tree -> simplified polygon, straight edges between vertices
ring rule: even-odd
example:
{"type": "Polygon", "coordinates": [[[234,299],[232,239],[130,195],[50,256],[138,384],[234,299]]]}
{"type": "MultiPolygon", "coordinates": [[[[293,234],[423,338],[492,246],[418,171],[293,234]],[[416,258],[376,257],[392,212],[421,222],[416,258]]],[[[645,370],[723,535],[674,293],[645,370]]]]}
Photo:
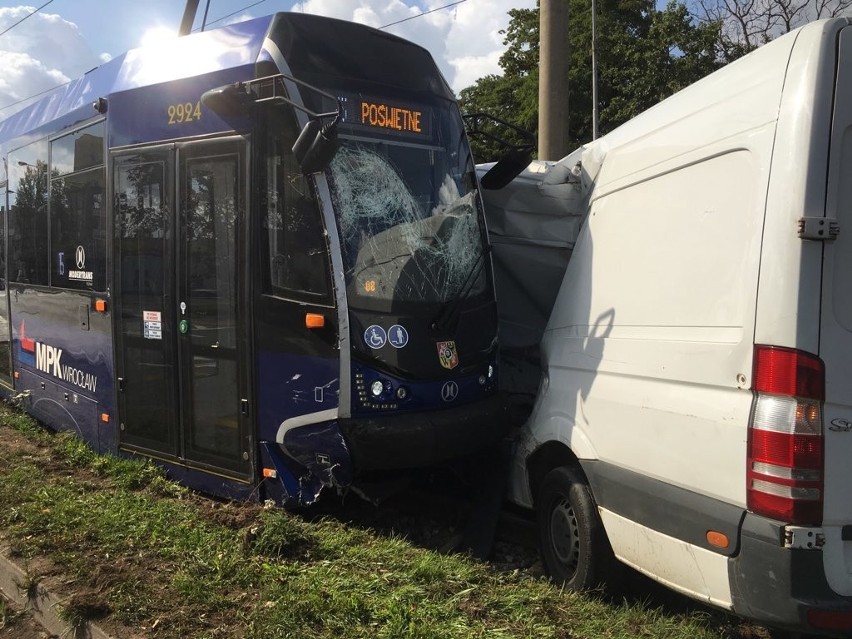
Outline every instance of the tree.
{"type": "MultiPolygon", "coordinates": [[[[483,112],[510,123],[526,131],[533,132],[537,130],[538,71],[537,67],[528,75],[497,76],[492,74],[479,79],[474,85],[461,91],[459,99],[463,113],[483,112]]],[[[479,137],[470,137],[474,157],[477,162],[495,161],[502,153],[500,145],[490,139],[479,137]]],[[[511,144],[519,144],[524,141],[510,129],[497,131],[495,127],[489,127],[493,132],[498,134],[511,144]]]]}
{"type": "MultiPolygon", "coordinates": [[[[600,130],[605,133],[719,67],[716,52],[718,23],[695,24],[684,4],[672,2],[663,10],[657,10],[654,3],[641,0],[601,2],[598,41],[600,130]]],[[[591,17],[589,9],[582,10],[588,2],[580,0],[571,4],[576,7],[573,33],[569,30],[569,46],[573,51],[569,85],[573,101],[570,129],[579,132],[578,142],[590,139],[592,102],[591,97],[591,17]]]]}
{"type": "MultiPolygon", "coordinates": [[[[657,9],[653,0],[598,0],[597,30],[600,130],[605,133],[683,87],[719,67],[717,52],[720,22],[697,23],[682,2],[672,2],[664,9],[657,9]]],[[[460,92],[460,102],[464,112],[482,111],[488,112],[532,132],[537,130],[537,97],[539,50],[539,9],[515,9],[510,11],[510,23],[504,33],[507,49],[500,59],[503,76],[489,75],[460,92]]],[[[569,4],[569,86],[571,90],[569,132],[572,142],[578,145],[591,139],[591,16],[589,0],[567,0],[569,4]]],[[[478,161],[495,160],[495,147],[473,140],[474,153],[478,161]]]]}
{"type": "Polygon", "coordinates": [[[705,23],[714,22],[720,25],[719,43],[722,62],[729,62],[751,51],[777,37],[813,20],[838,16],[848,13],[852,10],[852,0],[692,0],[691,8],[696,18],[705,23]]]}
{"type": "MultiPolygon", "coordinates": [[[[485,112],[533,133],[537,130],[538,108],[539,23],[537,10],[513,9],[508,12],[511,18],[508,28],[502,32],[505,36],[503,43],[508,47],[499,60],[504,75],[489,75],[479,79],[474,85],[461,90],[459,99],[463,113],[485,112]]],[[[474,155],[478,162],[494,161],[500,157],[500,148],[489,140],[472,138],[471,143],[474,155]]],[[[509,130],[506,134],[507,141],[515,143],[520,141],[509,130]]]]}

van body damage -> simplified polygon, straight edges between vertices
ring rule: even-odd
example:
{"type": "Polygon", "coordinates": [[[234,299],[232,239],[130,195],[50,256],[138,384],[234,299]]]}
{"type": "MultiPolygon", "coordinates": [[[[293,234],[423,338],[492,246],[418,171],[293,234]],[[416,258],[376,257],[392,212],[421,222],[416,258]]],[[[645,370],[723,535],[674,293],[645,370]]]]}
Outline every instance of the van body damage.
{"type": "Polygon", "coordinates": [[[848,390],[852,374],[852,293],[836,283],[847,280],[852,238],[811,232],[821,219],[833,231],[844,228],[844,212],[852,209],[849,172],[852,161],[852,21],[839,18],[814,23],[778,39],[687,88],[610,133],[555,162],[536,162],[503,190],[483,192],[495,267],[504,390],[530,397],[531,414],[517,436],[509,498],[538,512],[544,559],[550,573],[572,586],[569,548],[579,548],[580,563],[588,568],[577,530],[585,525],[566,482],[583,483],[595,518],[616,558],[680,592],[766,623],[811,632],[842,634],[852,627],[852,509],[849,497],[852,407],[848,390]],[[793,360],[787,382],[765,372],[793,360]],[[789,447],[789,458],[776,460],[770,441],[789,447]]]}

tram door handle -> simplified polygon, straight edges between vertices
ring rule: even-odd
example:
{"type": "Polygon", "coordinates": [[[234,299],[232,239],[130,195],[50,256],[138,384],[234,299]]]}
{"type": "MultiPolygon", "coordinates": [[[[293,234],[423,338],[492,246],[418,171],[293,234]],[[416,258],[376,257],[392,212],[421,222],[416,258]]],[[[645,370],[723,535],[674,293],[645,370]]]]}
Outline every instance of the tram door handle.
{"type": "Polygon", "coordinates": [[[118,391],[122,393],[125,389],[125,378],[121,377],[118,377],[117,380],[118,391]]]}
{"type": "Polygon", "coordinates": [[[181,335],[185,335],[189,330],[189,323],[186,318],[187,303],[185,301],[181,301],[179,305],[180,310],[181,318],[178,323],[178,331],[181,335]]]}

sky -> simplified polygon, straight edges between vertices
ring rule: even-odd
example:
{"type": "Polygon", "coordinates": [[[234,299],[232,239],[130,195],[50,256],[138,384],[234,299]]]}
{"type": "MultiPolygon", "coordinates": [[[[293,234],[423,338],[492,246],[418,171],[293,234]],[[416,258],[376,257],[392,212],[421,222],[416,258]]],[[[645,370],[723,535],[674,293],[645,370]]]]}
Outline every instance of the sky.
{"type": "MultiPolygon", "coordinates": [[[[159,40],[176,36],[185,5],[184,0],[51,0],[37,0],[32,5],[0,0],[0,33],[0,54],[0,118],[6,117],[26,104],[29,97],[75,78],[105,61],[133,48],[156,44],[159,40]],[[12,25],[43,5],[40,10],[16,26],[12,25]]],[[[335,17],[378,27],[409,18],[385,31],[412,40],[430,51],[456,93],[488,73],[500,73],[498,60],[504,49],[499,31],[507,26],[509,8],[534,8],[536,0],[463,0],[454,6],[443,8],[455,0],[302,0],[209,0],[207,22],[210,28],[282,11],[298,11],[335,17]]],[[[200,0],[194,28],[200,28],[208,1],[200,0]]]]}

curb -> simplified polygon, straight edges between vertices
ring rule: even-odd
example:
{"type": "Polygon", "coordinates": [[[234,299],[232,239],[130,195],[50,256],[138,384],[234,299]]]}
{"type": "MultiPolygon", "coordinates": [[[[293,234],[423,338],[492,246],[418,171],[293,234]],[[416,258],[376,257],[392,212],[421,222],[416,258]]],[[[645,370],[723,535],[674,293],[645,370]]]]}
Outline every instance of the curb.
{"type": "Polygon", "coordinates": [[[4,596],[22,609],[30,612],[34,620],[50,633],[59,637],[73,637],[77,639],[114,639],[92,622],[86,622],[77,628],[73,628],[58,615],[63,600],[38,584],[28,593],[25,587],[28,578],[26,572],[6,556],[8,549],[4,548],[0,550],[0,591],[4,596]]]}

